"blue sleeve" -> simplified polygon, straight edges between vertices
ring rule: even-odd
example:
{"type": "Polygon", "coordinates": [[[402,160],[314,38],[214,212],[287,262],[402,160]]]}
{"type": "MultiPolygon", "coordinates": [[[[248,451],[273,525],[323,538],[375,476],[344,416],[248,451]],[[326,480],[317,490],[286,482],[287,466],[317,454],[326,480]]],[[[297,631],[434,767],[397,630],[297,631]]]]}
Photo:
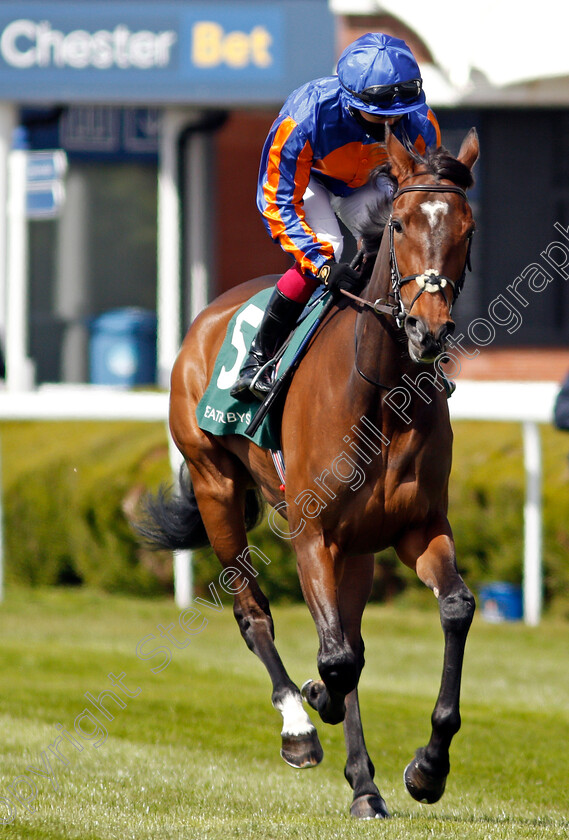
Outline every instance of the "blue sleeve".
{"type": "Polygon", "coordinates": [[[309,140],[293,118],[282,114],[274,123],[262,153],[257,192],[257,205],[261,213],[266,227],[273,239],[300,264],[302,270],[315,276],[322,265],[334,256],[333,245],[320,241],[304,219],[303,199],[310,177],[313,158],[313,151],[309,140]]]}
{"type": "Polygon", "coordinates": [[[554,407],[554,423],[555,427],[561,430],[569,431],[569,375],[563,383],[560,391],[557,396],[554,407]]]}

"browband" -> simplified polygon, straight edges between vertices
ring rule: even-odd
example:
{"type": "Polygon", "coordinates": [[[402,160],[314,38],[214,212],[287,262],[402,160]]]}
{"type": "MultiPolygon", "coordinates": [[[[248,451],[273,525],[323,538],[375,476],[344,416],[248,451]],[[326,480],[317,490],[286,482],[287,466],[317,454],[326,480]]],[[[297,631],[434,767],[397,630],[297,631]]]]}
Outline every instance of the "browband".
{"type": "Polygon", "coordinates": [[[431,192],[450,192],[457,193],[467,201],[468,199],[465,191],[460,187],[453,185],[432,184],[434,185],[419,184],[421,185],[410,186],[412,185],[402,187],[395,192],[392,198],[393,201],[402,194],[406,192],[418,191],[431,192]]]}

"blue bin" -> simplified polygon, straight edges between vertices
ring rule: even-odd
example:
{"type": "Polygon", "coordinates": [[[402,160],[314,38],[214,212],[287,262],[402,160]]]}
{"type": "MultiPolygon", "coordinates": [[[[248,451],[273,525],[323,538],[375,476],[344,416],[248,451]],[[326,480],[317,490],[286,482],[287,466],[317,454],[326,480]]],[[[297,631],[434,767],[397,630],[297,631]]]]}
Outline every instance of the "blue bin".
{"type": "Polygon", "coordinates": [[[487,622],[497,623],[507,621],[518,621],[523,619],[523,595],[521,586],[502,582],[496,582],[481,587],[479,593],[483,617],[487,622]]]}
{"type": "Polygon", "coordinates": [[[90,383],[101,385],[114,385],[126,387],[155,384],[156,380],[156,353],[157,321],[155,313],[140,308],[130,307],[106,312],[94,319],[90,325],[90,383]]]}

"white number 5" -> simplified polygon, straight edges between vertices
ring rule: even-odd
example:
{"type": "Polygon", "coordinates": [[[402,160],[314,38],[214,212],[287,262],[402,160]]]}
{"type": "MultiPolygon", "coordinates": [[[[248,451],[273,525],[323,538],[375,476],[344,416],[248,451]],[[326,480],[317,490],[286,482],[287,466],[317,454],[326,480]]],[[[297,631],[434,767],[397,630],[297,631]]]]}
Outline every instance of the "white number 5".
{"type": "Polygon", "coordinates": [[[217,384],[218,389],[223,390],[228,390],[234,383],[237,380],[240,369],[247,353],[247,349],[242,331],[242,324],[246,323],[257,329],[263,317],[263,311],[258,307],[253,304],[249,304],[237,317],[231,339],[231,345],[237,349],[237,357],[232,367],[228,370],[224,365],[221,370],[218,377],[217,384]]]}

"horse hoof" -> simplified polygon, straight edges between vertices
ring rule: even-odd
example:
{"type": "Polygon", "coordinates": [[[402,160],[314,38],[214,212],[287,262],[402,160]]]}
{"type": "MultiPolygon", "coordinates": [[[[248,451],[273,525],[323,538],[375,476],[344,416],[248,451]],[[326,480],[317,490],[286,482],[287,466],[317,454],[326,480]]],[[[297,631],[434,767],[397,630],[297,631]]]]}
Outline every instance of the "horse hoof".
{"type": "Polygon", "coordinates": [[[309,705],[318,712],[323,722],[333,725],[343,722],[345,715],[345,705],[343,701],[338,705],[334,706],[331,701],[326,687],[323,681],[309,679],[301,686],[301,694],[309,705]]]}
{"type": "Polygon", "coordinates": [[[410,795],[416,800],[422,803],[432,804],[438,801],[442,796],[445,790],[447,776],[450,768],[447,765],[446,772],[436,774],[433,769],[427,769],[424,757],[424,750],[422,749],[417,751],[415,758],[409,763],[404,772],[404,783],[410,795]]]}
{"type": "Polygon", "coordinates": [[[312,708],[318,711],[318,701],[320,697],[326,690],[324,683],[320,680],[317,681],[310,679],[305,681],[301,688],[301,695],[312,708]]]}
{"type": "Polygon", "coordinates": [[[351,816],[360,819],[389,818],[390,816],[386,804],[380,795],[369,794],[365,794],[356,798],[352,803],[350,810],[351,816]]]}
{"type": "Polygon", "coordinates": [[[323,750],[320,743],[316,729],[311,732],[301,735],[296,735],[282,734],[282,747],[280,753],[284,761],[291,766],[298,769],[305,769],[316,766],[323,760],[323,750]]]}

